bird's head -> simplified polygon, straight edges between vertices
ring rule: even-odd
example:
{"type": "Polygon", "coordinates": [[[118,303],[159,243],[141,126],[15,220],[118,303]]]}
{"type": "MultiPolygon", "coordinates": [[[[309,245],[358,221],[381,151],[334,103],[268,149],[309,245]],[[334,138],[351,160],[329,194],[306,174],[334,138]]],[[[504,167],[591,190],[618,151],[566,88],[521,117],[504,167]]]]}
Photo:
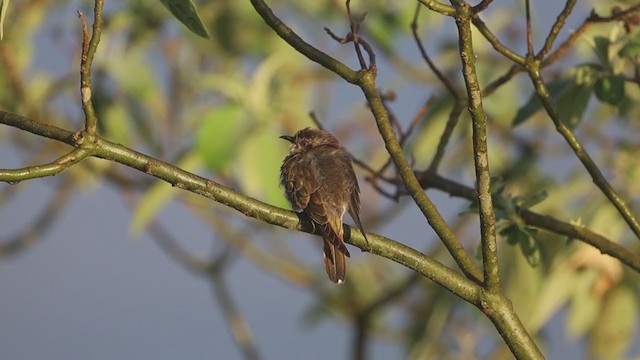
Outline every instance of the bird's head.
{"type": "Polygon", "coordinates": [[[329,132],[323,130],[308,128],[300,130],[292,136],[288,135],[279,136],[281,138],[291,142],[290,150],[290,154],[296,154],[310,149],[317,146],[326,145],[340,146],[338,140],[329,132]]]}

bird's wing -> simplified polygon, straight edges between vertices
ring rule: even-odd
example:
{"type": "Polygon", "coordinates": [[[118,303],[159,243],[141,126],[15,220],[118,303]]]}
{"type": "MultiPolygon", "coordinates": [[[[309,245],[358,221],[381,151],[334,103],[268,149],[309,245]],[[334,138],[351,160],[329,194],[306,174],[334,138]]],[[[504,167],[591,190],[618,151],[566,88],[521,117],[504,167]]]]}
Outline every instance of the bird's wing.
{"type": "Polygon", "coordinates": [[[343,241],[342,214],[345,210],[339,205],[327,203],[328,198],[325,198],[322,193],[320,184],[320,176],[315,169],[311,161],[304,161],[307,159],[295,159],[298,161],[287,163],[288,168],[283,173],[284,178],[282,180],[288,199],[296,209],[303,210],[320,229],[324,238],[339,249],[339,251],[348,256],[350,255],[343,241]]]}

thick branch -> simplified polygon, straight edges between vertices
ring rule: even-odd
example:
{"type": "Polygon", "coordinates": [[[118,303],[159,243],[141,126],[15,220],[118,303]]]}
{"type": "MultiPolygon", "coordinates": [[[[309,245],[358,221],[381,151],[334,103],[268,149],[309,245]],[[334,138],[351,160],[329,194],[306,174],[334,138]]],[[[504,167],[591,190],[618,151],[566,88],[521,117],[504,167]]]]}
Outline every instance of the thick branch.
{"type": "Polygon", "coordinates": [[[438,210],[435,205],[422,189],[415,175],[411,166],[407,160],[392,128],[372,75],[365,74],[359,84],[375,117],[378,129],[385,143],[386,148],[394,163],[406,189],[431,226],[445,245],[456,262],[467,276],[475,281],[479,281],[481,277],[474,262],[455,236],[438,210]]]}
{"type": "Polygon", "coordinates": [[[468,109],[471,117],[473,133],[472,133],[477,196],[479,207],[484,279],[485,288],[491,292],[500,292],[500,280],[498,264],[497,247],[495,228],[495,218],[491,193],[490,169],[488,155],[487,130],[486,117],[482,102],[482,97],[475,67],[475,55],[472,42],[471,21],[471,7],[466,3],[461,3],[452,2],[457,10],[456,24],[458,29],[459,49],[462,65],[463,75],[467,89],[468,109]]]}
{"type": "MultiPolygon", "coordinates": [[[[186,171],[170,164],[135,151],[126,147],[86,133],[73,133],[48,125],[44,125],[0,110],[0,123],[8,124],[10,121],[14,126],[41,136],[54,135],[57,140],[82,148],[96,157],[116,162],[149,174],[174,186],[208,198],[234,209],[245,215],[273,225],[313,233],[314,227],[307,221],[302,221],[296,213],[270,205],[242,194],[230,188],[186,171]]],[[[346,242],[372,253],[388,258],[413,270],[430,279],[467,301],[476,302],[480,287],[435,260],[428,257],[416,250],[390,239],[374,234],[368,234],[369,243],[358,230],[345,225],[345,232],[350,234],[346,242]]]]}

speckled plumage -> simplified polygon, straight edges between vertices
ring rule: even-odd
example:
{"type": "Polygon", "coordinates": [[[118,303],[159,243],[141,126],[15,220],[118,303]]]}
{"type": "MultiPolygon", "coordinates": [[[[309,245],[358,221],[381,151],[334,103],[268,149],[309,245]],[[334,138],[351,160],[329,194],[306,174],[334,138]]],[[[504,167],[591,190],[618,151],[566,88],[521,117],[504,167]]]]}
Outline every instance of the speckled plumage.
{"type": "Polygon", "coordinates": [[[359,229],[364,233],[359,216],[360,202],[359,195],[360,191],[349,155],[334,136],[326,131],[306,128],[299,131],[293,136],[281,136],[292,143],[289,154],[284,160],[281,170],[281,183],[285,190],[286,196],[295,211],[303,211],[317,225],[322,234],[324,245],[324,257],[325,269],[332,282],[343,283],[346,276],[346,258],[350,255],[344,243],[344,235],[342,221],[344,213],[348,211],[359,229]]]}

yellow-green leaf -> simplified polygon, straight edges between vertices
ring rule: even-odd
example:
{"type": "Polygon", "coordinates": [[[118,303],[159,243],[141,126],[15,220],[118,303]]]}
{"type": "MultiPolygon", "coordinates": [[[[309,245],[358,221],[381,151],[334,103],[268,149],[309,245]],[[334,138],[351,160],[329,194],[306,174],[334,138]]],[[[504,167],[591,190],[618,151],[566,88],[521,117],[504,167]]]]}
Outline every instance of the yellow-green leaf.
{"type": "Polygon", "coordinates": [[[566,325],[566,329],[569,336],[573,338],[578,338],[584,336],[592,327],[597,319],[601,303],[599,298],[593,293],[593,287],[598,274],[597,269],[586,269],[576,275],[575,280],[575,291],[573,294],[566,325]]]}
{"type": "Polygon", "coordinates": [[[533,334],[541,329],[549,320],[568,300],[575,286],[574,282],[575,278],[574,273],[565,263],[556,267],[549,275],[548,279],[545,281],[539,297],[539,301],[534,313],[529,320],[528,328],[533,334]]]}
{"type": "Polygon", "coordinates": [[[607,295],[601,312],[592,334],[592,339],[590,346],[596,358],[601,359],[622,359],[632,342],[637,325],[636,320],[638,316],[638,305],[636,292],[629,287],[623,286],[614,289],[607,295]]]}
{"type": "Polygon", "coordinates": [[[196,139],[196,150],[211,171],[218,171],[222,169],[233,159],[235,152],[239,146],[238,142],[240,141],[246,128],[245,113],[241,107],[235,104],[228,104],[219,107],[212,111],[197,132],[196,139]]]}
{"type": "Polygon", "coordinates": [[[251,196],[257,196],[276,206],[285,207],[289,206],[285,199],[283,192],[279,185],[280,167],[286,152],[287,145],[272,128],[266,126],[247,136],[249,137],[243,142],[238,158],[240,165],[238,169],[239,173],[238,178],[241,184],[243,191],[251,196]]]}
{"type": "Polygon", "coordinates": [[[0,0],[0,40],[4,39],[3,38],[4,19],[8,10],[9,2],[11,0],[0,0]]]}

